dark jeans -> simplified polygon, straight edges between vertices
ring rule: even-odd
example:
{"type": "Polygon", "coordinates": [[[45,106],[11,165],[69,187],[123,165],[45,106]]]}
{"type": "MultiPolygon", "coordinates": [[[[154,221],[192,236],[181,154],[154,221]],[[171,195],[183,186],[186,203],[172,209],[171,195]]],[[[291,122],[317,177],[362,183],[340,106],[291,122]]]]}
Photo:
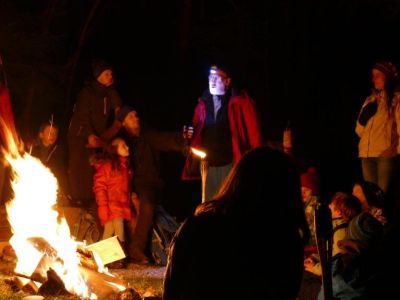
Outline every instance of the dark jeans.
{"type": "Polygon", "coordinates": [[[160,191],[156,188],[146,188],[142,189],[136,189],[136,193],[138,194],[138,201],[134,201],[134,204],[137,215],[136,218],[136,224],[131,228],[130,245],[130,256],[134,259],[139,259],[139,257],[146,253],[148,245],[150,232],[153,226],[154,211],[156,203],[158,202],[159,198],[160,191]]]}
{"type": "Polygon", "coordinates": [[[392,182],[393,175],[396,168],[396,157],[373,157],[368,158],[361,158],[362,171],[364,180],[372,182],[376,184],[386,193],[387,193],[392,182]]]}

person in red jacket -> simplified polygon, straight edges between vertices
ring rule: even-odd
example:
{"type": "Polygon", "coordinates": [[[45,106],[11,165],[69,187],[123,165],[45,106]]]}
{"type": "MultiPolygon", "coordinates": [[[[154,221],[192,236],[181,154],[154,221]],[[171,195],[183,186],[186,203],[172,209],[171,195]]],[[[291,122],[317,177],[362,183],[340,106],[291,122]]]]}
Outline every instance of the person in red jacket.
{"type": "MultiPolygon", "coordinates": [[[[192,123],[194,128],[194,132],[190,147],[203,149],[206,153],[209,167],[206,182],[206,201],[210,200],[217,191],[234,164],[236,164],[245,152],[261,145],[261,141],[259,125],[255,103],[244,90],[237,89],[232,87],[230,75],[226,68],[221,66],[212,65],[209,71],[209,89],[205,91],[198,101],[194,114],[192,123]]],[[[195,162],[193,155],[190,151],[182,174],[182,180],[195,179],[199,179],[199,167],[195,162]]]]}
{"type": "Polygon", "coordinates": [[[97,157],[97,161],[94,162],[95,172],[93,179],[94,183],[93,189],[98,209],[98,215],[102,225],[104,226],[103,239],[116,235],[123,246],[125,241],[124,224],[124,220],[131,220],[132,218],[130,187],[131,174],[128,164],[129,149],[124,140],[118,137],[112,141],[110,146],[106,149],[105,154],[101,157],[97,157]]]}

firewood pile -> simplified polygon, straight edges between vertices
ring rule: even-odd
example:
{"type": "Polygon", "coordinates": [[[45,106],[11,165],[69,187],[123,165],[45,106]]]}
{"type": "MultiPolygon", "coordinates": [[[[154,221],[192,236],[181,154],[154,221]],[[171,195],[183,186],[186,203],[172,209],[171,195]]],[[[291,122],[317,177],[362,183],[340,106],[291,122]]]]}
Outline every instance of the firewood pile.
{"type": "MultiPolygon", "coordinates": [[[[93,254],[90,250],[78,247],[77,254],[81,263],[79,270],[86,282],[92,292],[97,295],[98,299],[127,300],[142,300],[140,294],[132,288],[124,288],[129,285],[123,280],[107,274],[98,272],[98,267],[93,254]]],[[[21,274],[14,272],[10,278],[5,281],[11,288],[14,292],[22,291],[28,294],[34,295],[51,296],[68,296],[69,299],[81,299],[77,296],[72,294],[66,290],[64,284],[55,271],[51,268],[45,271],[43,268],[43,258],[33,273],[29,275],[21,274]]],[[[18,260],[11,246],[4,247],[0,256],[2,260],[14,263],[18,260]]],[[[49,256],[51,256],[53,249],[43,240],[39,238],[33,241],[37,247],[41,248],[49,256]]]]}

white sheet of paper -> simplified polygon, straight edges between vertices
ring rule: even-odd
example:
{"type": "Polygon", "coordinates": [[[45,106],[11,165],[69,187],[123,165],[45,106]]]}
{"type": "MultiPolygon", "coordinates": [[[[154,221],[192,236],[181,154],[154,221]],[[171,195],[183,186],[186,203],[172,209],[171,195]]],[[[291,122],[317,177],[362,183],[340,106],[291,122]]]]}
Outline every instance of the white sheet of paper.
{"type": "Polygon", "coordinates": [[[114,236],[109,238],[86,246],[86,248],[94,252],[96,252],[102,261],[104,265],[125,258],[126,256],[120,243],[117,237],[118,236],[114,236]]]}

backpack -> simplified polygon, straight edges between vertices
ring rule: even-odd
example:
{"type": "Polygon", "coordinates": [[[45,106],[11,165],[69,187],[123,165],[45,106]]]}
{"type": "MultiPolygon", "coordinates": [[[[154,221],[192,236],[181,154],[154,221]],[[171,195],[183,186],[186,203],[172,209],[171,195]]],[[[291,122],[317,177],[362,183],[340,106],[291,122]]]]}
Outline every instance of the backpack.
{"type": "Polygon", "coordinates": [[[172,239],[178,229],[180,224],[161,206],[157,205],[155,209],[154,225],[151,234],[151,243],[150,247],[151,253],[153,259],[156,264],[165,266],[167,263],[167,259],[169,254],[169,250],[172,239]]]}

